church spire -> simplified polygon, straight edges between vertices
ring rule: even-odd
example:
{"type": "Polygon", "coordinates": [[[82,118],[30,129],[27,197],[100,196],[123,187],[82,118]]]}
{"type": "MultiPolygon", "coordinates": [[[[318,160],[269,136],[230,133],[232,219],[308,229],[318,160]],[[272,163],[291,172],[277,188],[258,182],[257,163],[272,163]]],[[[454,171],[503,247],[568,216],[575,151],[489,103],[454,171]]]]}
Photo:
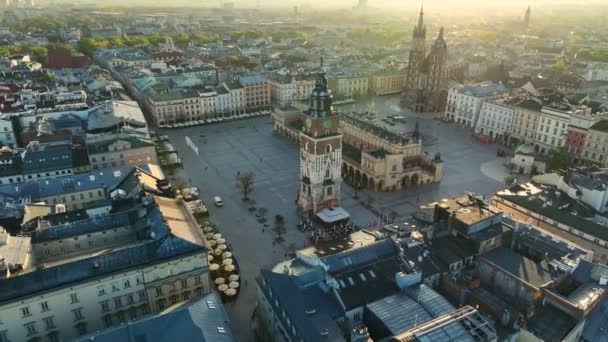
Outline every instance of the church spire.
{"type": "Polygon", "coordinates": [[[425,37],[426,32],[426,28],[424,24],[424,14],[423,5],[422,3],[419,15],[418,22],[414,29],[414,37],[425,37]]]}

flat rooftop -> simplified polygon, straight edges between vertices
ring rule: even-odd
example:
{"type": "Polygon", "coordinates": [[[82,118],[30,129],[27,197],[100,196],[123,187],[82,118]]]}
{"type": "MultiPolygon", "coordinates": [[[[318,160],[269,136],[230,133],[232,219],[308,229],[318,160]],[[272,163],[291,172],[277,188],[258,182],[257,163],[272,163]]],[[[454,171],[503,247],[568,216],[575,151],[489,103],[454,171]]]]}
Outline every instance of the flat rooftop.
{"type": "Polygon", "coordinates": [[[363,231],[359,231],[353,233],[346,237],[302,249],[296,253],[306,256],[316,255],[319,257],[324,257],[350,250],[373,244],[377,240],[374,235],[363,231]]]}
{"type": "Polygon", "coordinates": [[[484,259],[502,269],[506,272],[531,285],[538,288],[554,280],[554,276],[549,269],[548,264],[544,261],[537,263],[507,248],[499,247],[480,256],[481,259],[484,259]]]}
{"type": "Polygon", "coordinates": [[[482,200],[468,194],[463,196],[451,199],[444,199],[439,202],[438,206],[451,213],[455,214],[456,219],[467,225],[471,225],[476,223],[496,216],[499,213],[489,209],[488,207],[482,200]]]}
{"type": "Polygon", "coordinates": [[[536,336],[544,341],[560,341],[577,325],[577,320],[560,310],[549,305],[542,305],[537,309],[532,317],[527,324],[527,330],[531,332],[536,336]]]}
{"type": "Polygon", "coordinates": [[[185,205],[185,203],[180,200],[155,196],[154,198],[159,207],[161,214],[166,221],[172,234],[176,236],[197,244],[207,246],[208,248],[208,243],[204,237],[200,229],[198,224],[192,215],[188,211],[185,205]]]}

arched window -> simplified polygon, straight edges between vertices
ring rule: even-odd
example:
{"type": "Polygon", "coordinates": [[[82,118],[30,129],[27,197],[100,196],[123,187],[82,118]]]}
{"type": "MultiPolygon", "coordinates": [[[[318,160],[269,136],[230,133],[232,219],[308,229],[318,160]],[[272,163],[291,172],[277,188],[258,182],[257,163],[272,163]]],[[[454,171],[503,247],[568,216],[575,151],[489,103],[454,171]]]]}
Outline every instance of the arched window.
{"type": "Polygon", "coordinates": [[[328,144],[327,146],[326,144],[325,153],[330,153],[332,152],[332,148],[330,144],[328,144]]]}
{"type": "Polygon", "coordinates": [[[330,168],[326,169],[325,178],[328,179],[330,178],[330,169],[328,169],[330,168]]]}

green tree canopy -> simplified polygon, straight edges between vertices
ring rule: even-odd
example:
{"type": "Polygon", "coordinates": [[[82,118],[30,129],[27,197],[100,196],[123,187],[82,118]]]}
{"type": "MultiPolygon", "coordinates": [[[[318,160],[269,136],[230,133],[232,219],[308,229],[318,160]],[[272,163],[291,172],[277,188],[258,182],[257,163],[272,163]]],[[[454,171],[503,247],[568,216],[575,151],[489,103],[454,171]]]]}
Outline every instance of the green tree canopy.
{"type": "Polygon", "coordinates": [[[34,60],[38,62],[44,62],[46,59],[48,51],[46,47],[31,47],[30,49],[29,47],[29,52],[34,60]]]}
{"type": "Polygon", "coordinates": [[[550,150],[546,159],[547,170],[550,171],[560,169],[565,169],[569,168],[572,164],[572,160],[571,156],[566,147],[560,147],[560,149],[550,150]]]}

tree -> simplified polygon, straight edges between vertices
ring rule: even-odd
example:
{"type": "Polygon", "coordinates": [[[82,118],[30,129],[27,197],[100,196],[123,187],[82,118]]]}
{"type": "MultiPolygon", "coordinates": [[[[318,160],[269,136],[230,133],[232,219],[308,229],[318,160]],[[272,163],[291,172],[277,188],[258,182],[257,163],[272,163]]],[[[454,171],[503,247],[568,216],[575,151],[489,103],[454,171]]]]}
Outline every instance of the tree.
{"type": "Polygon", "coordinates": [[[516,180],[513,176],[509,175],[508,175],[504,177],[504,180],[503,180],[506,185],[509,186],[513,185],[516,181],[516,180]]]}
{"type": "Polygon", "coordinates": [[[185,46],[190,42],[190,38],[187,34],[183,33],[178,35],[173,38],[176,44],[180,45],[181,46],[185,46]]]}
{"type": "Polygon", "coordinates": [[[561,147],[555,150],[550,150],[546,159],[547,170],[550,171],[558,169],[565,169],[569,168],[572,164],[572,159],[566,147],[561,147]]]}
{"type": "Polygon", "coordinates": [[[240,190],[243,195],[243,200],[246,201],[249,199],[249,194],[253,191],[253,187],[255,180],[255,174],[252,172],[245,172],[247,173],[242,173],[238,175],[237,176],[237,186],[240,190]]]}
{"type": "Polygon", "coordinates": [[[273,231],[277,234],[276,241],[283,241],[283,239],[282,235],[286,233],[286,227],[285,220],[281,215],[277,215],[275,219],[275,224],[273,228],[273,231]]]}
{"type": "Polygon", "coordinates": [[[124,47],[125,45],[125,44],[122,38],[115,36],[108,39],[108,45],[112,47],[124,47]]]}
{"type": "Polygon", "coordinates": [[[97,45],[95,40],[91,38],[83,38],[78,42],[77,47],[80,52],[89,56],[92,56],[97,48],[97,45]]]}
{"type": "Polygon", "coordinates": [[[29,50],[31,55],[34,60],[38,62],[42,62],[46,60],[48,50],[44,47],[31,47],[29,50]]]}
{"type": "Polygon", "coordinates": [[[42,77],[45,82],[48,83],[52,82],[54,79],[54,75],[48,72],[45,72],[42,77]]]}

